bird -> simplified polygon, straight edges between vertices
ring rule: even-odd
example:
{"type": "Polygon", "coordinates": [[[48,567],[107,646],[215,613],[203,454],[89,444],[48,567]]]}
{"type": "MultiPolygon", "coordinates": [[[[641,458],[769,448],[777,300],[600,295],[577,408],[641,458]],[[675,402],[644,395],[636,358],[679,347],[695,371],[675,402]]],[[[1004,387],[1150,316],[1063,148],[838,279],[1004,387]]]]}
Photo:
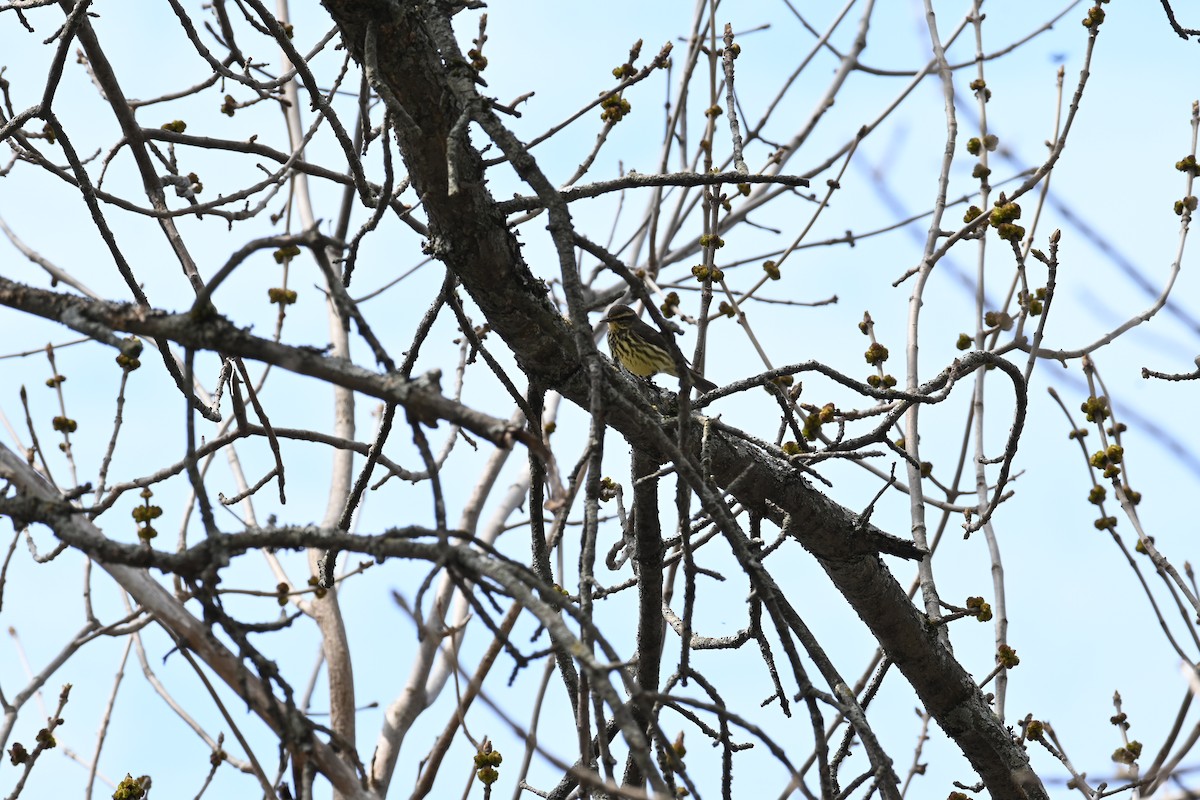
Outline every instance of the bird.
{"type": "MultiPolygon", "coordinates": [[[[640,319],[629,305],[617,304],[612,306],[600,321],[608,324],[607,339],[610,351],[615,359],[632,374],[642,377],[648,377],[657,373],[664,373],[675,377],[679,377],[672,351],[676,346],[666,335],[640,319]]],[[[718,387],[689,365],[687,367],[693,383],[701,393],[714,390],[718,387]]]]}

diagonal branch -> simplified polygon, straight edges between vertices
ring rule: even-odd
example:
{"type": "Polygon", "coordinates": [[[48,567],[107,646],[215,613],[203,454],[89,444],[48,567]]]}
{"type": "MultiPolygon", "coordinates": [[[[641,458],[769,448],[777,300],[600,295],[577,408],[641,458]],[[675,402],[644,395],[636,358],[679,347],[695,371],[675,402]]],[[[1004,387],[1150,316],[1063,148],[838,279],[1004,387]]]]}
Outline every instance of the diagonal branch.
{"type": "Polygon", "coordinates": [[[364,369],[345,359],[327,356],[315,347],[293,347],[253,335],[210,312],[171,314],[142,308],[133,305],[92,301],[78,296],[38,289],[0,277],[0,304],[59,322],[125,352],[130,342],[118,340],[113,331],[174,341],[190,349],[218,351],[228,356],[240,356],[271,364],[406,407],[428,425],[441,418],[453,422],[503,448],[520,441],[539,453],[544,453],[543,443],[511,422],[478,412],[442,395],[436,388],[438,375],[432,372],[412,381],[397,373],[384,374],[364,369]]]}
{"type": "MultiPolygon", "coordinates": [[[[406,2],[327,0],[325,4],[341,29],[346,47],[362,64],[367,24],[389,31],[405,47],[378,47],[374,75],[388,87],[389,112],[412,122],[395,131],[414,186],[425,202],[431,236],[428,249],[454,272],[531,379],[554,389],[584,409],[592,408],[591,386],[571,331],[547,299],[545,286],[528,270],[502,212],[485,187],[483,162],[474,147],[459,147],[456,156],[456,192],[448,192],[447,155],[452,129],[467,105],[456,93],[456,83],[469,65],[434,44],[448,20],[431,20],[425,15],[441,13],[429,5],[406,2]]],[[[704,463],[714,481],[749,509],[780,525],[788,515],[792,528],[878,639],[928,708],[968,758],[995,797],[1046,797],[1024,751],[995,719],[969,674],[929,632],[923,615],[914,607],[868,540],[867,532],[885,535],[814,489],[784,460],[716,430],[708,438],[704,463]]],[[[664,461],[669,455],[661,446],[665,418],[641,405],[609,404],[606,421],[636,448],[664,461]]]]}

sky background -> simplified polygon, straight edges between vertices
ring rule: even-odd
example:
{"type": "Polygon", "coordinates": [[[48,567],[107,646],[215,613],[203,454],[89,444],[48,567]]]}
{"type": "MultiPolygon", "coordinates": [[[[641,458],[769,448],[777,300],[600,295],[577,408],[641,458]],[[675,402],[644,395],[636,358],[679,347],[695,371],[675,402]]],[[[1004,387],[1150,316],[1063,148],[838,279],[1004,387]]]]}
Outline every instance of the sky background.
{"type": "MultiPolygon", "coordinates": [[[[1023,662],[1009,677],[1009,722],[1030,713],[1053,724],[1077,768],[1096,778],[1110,773],[1119,738],[1110,724],[1113,691],[1121,692],[1135,737],[1153,754],[1187,689],[1179,666],[1119,550],[1093,527],[1086,464],[1068,435],[1087,392],[1078,362],[1037,365],[1012,496],[995,518],[1008,586],[1010,640],[1023,662]],[[1046,389],[1056,388],[1075,417],[1070,422],[1053,406],[1046,389]]],[[[1035,246],[1062,228],[1058,290],[1047,331],[1047,347],[1080,348],[1148,307],[1169,277],[1180,243],[1179,219],[1171,209],[1186,184],[1173,165],[1191,149],[1196,45],[1176,38],[1157,4],[1110,3],[1072,136],[1054,173],[1035,246]]],[[[527,141],[606,90],[634,40],[645,40],[641,65],[669,40],[680,57],[693,8],[684,2],[584,4],[525,0],[518,6],[489,8],[487,92],[504,102],[534,91],[510,127],[527,141]]],[[[1141,368],[1187,372],[1197,351],[1195,281],[1187,252],[1169,307],[1093,357],[1126,433],[1129,469],[1146,529],[1177,566],[1194,555],[1195,525],[1186,500],[1199,486],[1190,385],[1142,380],[1141,368]]],[[[857,322],[868,311],[900,377],[911,283],[891,284],[919,261],[927,221],[854,243],[797,251],[763,295],[833,305],[755,307],[751,317],[775,366],[816,358],[860,379],[867,375],[857,322]]],[[[941,84],[928,77],[858,150],[809,242],[880,229],[930,209],[945,139],[941,84]]],[[[989,128],[1004,148],[992,157],[993,185],[1040,162],[1055,125],[1055,71],[1063,67],[1068,96],[1078,80],[1087,38],[1079,3],[1052,28],[987,66],[989,128]]],[[[14,633],[0,656],[0,686],[9,697],[48,662],[81,625],[82,560],[69,554],[35,569],[22,543],[9,570],[0,622],[14,633]]],[[[109,299],[129,299],[75,192],[26,163],[0,178],[0,218],[28,245],[109,299]]],[[[113,779],[150,772],[160,796],[194,796],[208,767],[202,746],[152,694],[132,660],[127,663],[100,769],[113,779]]],[[[410,620],[390,599],[393,589],[411,599],[425,574],[422,566],[390,563],[370,569],[343,592],[362,703],[390,703],[407,672],[414,638],[410,620]]],[[[190,50],[168,8],[97,2],[93,22],[129,98],[147,98],[204,80],[209,67],[190,50]]],[[[67,747],[88,759],[125,641],[95,641],[46,683],[49,705],[64,681],[75,684],[60,742],[35,771],[25,797],[79,796],[87,770],[61,757],[67,747]]],[[[723,3],[716,15],[738,32],[737,85],[744,126],[756,120],[812,41],[782,1],[723,3]]],[[[16,355],[77,338],[63,327],[0,310],[0,409],[18,433],[0,432],[9,448],[29,444],[17,388],[26,385],[39,437],[52,452],[49,418],[58,413],[44,356],[16,355]]],[[[110,483],[141,475],[183,456],[183,404],[149,356],[133,377],[110,483]]],[[[94,479],[110,433],[118,375],[109,350],[88,343],[57,352],[70,414],[81,423],[72,443],[82,482],[94,479]]],[[[871,657],[872,642],[811,559],[794,547],[775,566],[802,615],[852,681],[871,657]]],[[[921,319],[921,379],[928,380],[956,357],[959,332],[972,332],[977,246],[964,244],[937,266],[921,319]]],[[[634,111],[613,132],[585,181],[657,169],[664,100],[676,77],[654,76],[627,94],[634,111]]],[[[786,171],[798,174],[821,162],[898,95],[910,78],[856,73],[786,171]]],[[[115,211],[109,219],[155,307],[178,311],[190,306],[190,290],[155,223],[115,211]]],[[[11,10],[0,15],[0,61],[17,111],[38,101],[60,11],[29,12],[36,33],[25,32],[11,10]]],[[[140,109],[138,120],[149,126],[184,118],[191,132],[234,139],[256,135],[282,148],[284,127],[268,103],[226,117],[215,112],[228,86],[194,99],[140,109]]],[[[54,105],[98,179],[102,160],[120,134],[83,68],[70,59],[54,105]]],[[[929,36],[919,3],[879,3],[862,62],[878,70],[913,71],[929,59],[929,36]]],[[[291,468],[285,507],[269,489],[256,502],[257,517],[304,525],[323,514],[330,455],[310,445],[284,444],[291,468]]],[[[428,265],[364,306],[394,354],[400,352],[442,280],[440,270],[428,265]]],[[[811,202],[775,203],[729,239],[719,258],[757,272],[762,255],[786,245],[811,218],[811,202]]],[[[247,262],[215,295],[220,312],[263,336],[274,330],[277,311],[264,300],[280,273],[266,251],[247,262]]],[[[934,566],[943,597],[958,605],[969,595],[994,596],[983,536],[963,540],[953,520],[934,566]]],[[[420,263],[419,238],[391,220],[364,245],[351,293],[363,297],[420,263]]],[[[901,775],[920,732],[911,691],[893,674],[870,714],[901,775]]],[[[362,533],[433,521],[428,490],[394,482],[368,497],[356,524],[362,533]]],[[[329,389],[278,372],[262,397],[276,425],[322,425],[328,419],[329,389]]],[[[181,217],[180,226],[206,277],[247,240],[278,229],[263,219],[233,226],[181,217]]],[[[211,731],[225,728],[189,669],[153,626],[144,632],[150,666],[211,731]]],[[[755,709],[769,685],[756,654],[696,653],[697,664],[722,678],[728,705],[755,709]]],[[[947,403],[923,412],[922,449],[938,468],[950,469],[961,443],[970,391],[965,383],[947,403]]],[[[997,51],[1037,30],[1061,7],[1023,0],[985,6],[984,51],[997,51]]],[[[286,340],[321,347],[329,340],[315,269],[296,264],[288,281],[301,297],[288,312],[286,340]]],[[[786,140],[821,98],[837,59],[822,53],[785,96],[766,136],[786,140]]],[[[596,140],[599,112],[591,112],[533,153],[554,182],[566,181],[596,140]]],[[[731,323],[713,326],[705,374],[723,384],[766,369],[731,323]]],[[[616,196],[573,204],[572,215],[592,238],[623,243],[647,199],[630,193],[615,226],[616,196]]],[[[742,583],[702,584],[697,615],[709,636],[730,633],[745,625],[742,583]]],[[[943,796],[972,775],[934,730],[912,796],[943,796]]],[[[255,162],[180,150],[182,170],[200,174],[207,199],[245,184],[255,162]]],[[[303,686],[318,657],[312,628],[304,620],[270,640],[269,651],[295,685],[303,686]]],[[[958,198],[978,187],[962,144],[978,130],[966,70],[957,73],[959,150],[949,195],[958,198]]],[[[403,795],[454,700],[449,691],[406,743],[392,793],[403,795]]],[[[768,440],[775,436],[774,402],[753,393],[717,404],[722,420],[768,440]]],[[[992,627],[962,620],[951,629],[957,657],[978,677],[990,671],[992,627]]],[[[833,500],[863,509],[880,485],[856,466],[822,466],[833,500]]],[[[778,794],[786,778],[761,749],[742,755],[736,795],[778,794]]],[[[1012,386],[994,372],[988,382],[988,451],[998,456],[1012,418],[1012,386]]],[[[505,686],[509,662],[495,670],[489,695],[521,721],[540,673],[540,664],[505,686]]],[[[483,458],[458,442],[444,481],[452,525],[483,458]]],[[[171,547],[184,526],[185,480],[156,487],[161,547],[171,547]]],[[[457,359],[454,325],[441,321],[417,367],[441,369],[449,392],[457,359]]],[[[552,275],[556,261],[541,219],[522,227],[525,256],[538,275],[552,275]]],[[[291,8],[302,53],[331,27],[318,3],[291,8]]],[[[48,287],[45,273],[0,239],[0,275],[48,287]]],[[[463,402],[505,417],[509,411],[494,382],[477,375],[464,387],[463,402]]],[[[909,531],[907,497],[891,492],[879,502],[872,521],[899,536],[909,531]]],[[[275,583],[263,565],[245,558],[226,572],[226,586],[271,590],[275,583]]],[[[987,245],[987,297],[1004,295],[1012,266],[994,238],[987,245]]],[[[133,541],[131,492],[100,521],[108,536],[133,541]]],[[[126,152],[104,176],[105,188],[142,198],[126,152]]],[[[823,380],[805,377],[805,401],[852,405],[854,399],[823,380]]],[[[101,576],[93,597],[102,620],[123,616],[121,598],[101,576]]],[[[689,739],[689,768],[710,779],[718,761],[698,738],[689,739]]],[[[369,759],[382,711],[367,707],[359,717],[360,753],[369,759]]],[[[633,598],[620,595],[599,608],[601,628],[627,620],[633,598]]],[[[9,740],[30,743],[45,714],[29,704],[9,740]]],[[[252,482],[271,464],[265,446],[238,450],[252,482]]],[[[1065,772],[1035,748],[1033,762],[1058,798],[1065,772]]],[[[315,183],[317,214],[330,226],[341,192],[315,183]]],[[[604,467],[618,477],[627,470],[627,447],[610,435],[604,467]]],[[[278,614],[270,599],[229,600],[250,620],[278,614]]],[[[495,197],[529,193],[501,168],[488,174],[495,197]]],[[[563,404],[558,441],[584,431],[585,414],[563,404]]],[[[956,27],[970,3],[936,3],[940,29],[956,27]]],[[[821,3],[793,3],[820,30],[835,12],[821,3]]],[[[479,708],[471,733],[508,736],[496,718],[479,708]]],[[[236,493],[223,459],[213,463],[211,490],[236,493]]],[[[359,440],[370,440],[375,404],[359,400],[359,440]]],[[[244,790],[246,778],[223,770],[210,792],[244,790]]],[[[548,727],[542,744],[569,761],[573,746],[548,727]]],[[[970,30],[949,51],[952,63],[971,59],[975,46],[970,30]]],[[[233,700],[230,708],[273,761],[260,729],[233,700]]],[[[413,469],[420,462],[402,435],[390,456],[413,469]]],[[[464,50],[478,29],[477,12],[457,20],[464,50]]],[[[344,54],[328,49],[313,66],[330,74],[344,54]]],[[[438,783],[456,792],[470,777],[464,750],[456,750],[462,783],[438,783]]],[[[832,40],[845,49],[861,3],[832,40]]],[[[516,453],[497,486],[517,479],[524,453],[516,453]]],[[[758,146],[746,155],[752,171],[761,169],[770,150],[758,146]]],[[[463,647],[467,662],[491,638],[473,635],[463,647]]],[[[276,65],[277,51],[261,39],[254,57],[276,65]]],[[[531,774],[544,787],[558,772],[543,762],[531,774]]],[[[0,788],[9,791],[17,770],[0,762],[0,788]]],[[[197,371],[215,380],[217,359],[201,356],[197,371]]],[[[61,485],[70,485],[66,463],[49,456],[61,485]]],[[[532,626],[522,625],[513,640],[531,650],[532,626]]],[[[1045,268],[1030,262],[1030,285],[1044,285],[1045,268]]],[[[577,445],[556,451],[565,467],[578,458],[577,445]]],[[[562,711],[562,698],[552,693],[544,719],[562,711]]],[[[948,210],[944,227],[958,226],[963,205],[948,210]]],[[[327,138],[318,138],[309,152],[334,154],[327,138]]],[[[288,560],[300,583],[307,570],[298,556],[288,560]]],[[[355,360],[370,367],[370,355],[356,339],[355,360]]],[[[896,577],[907,585],[913,569],[895,562],[896,577]]],[[[696,97],[691,125],[698,132],[703,99],[696,97]]],[[[618,535],[610,524],[600,538],[604,551],[618,535]]],[[[723,119],[716,152],[730,152],[723,119]]],[[[1118,529],[1131,548],[1134,534],[1123,517],[1118,529]]],[[[517,531],[500,542],[523,553],[517,531]]],[[[231,531],[242,524],[226,513],[218,521],[231,531]]],[[[666,278],[683,278],[691,262],[682,262],[666,278]]],[[[42,530],[34,538],[43,551],[53,544],[42,530]]],[[[435,451],[447,434],[431,430],[435,451]]]]}

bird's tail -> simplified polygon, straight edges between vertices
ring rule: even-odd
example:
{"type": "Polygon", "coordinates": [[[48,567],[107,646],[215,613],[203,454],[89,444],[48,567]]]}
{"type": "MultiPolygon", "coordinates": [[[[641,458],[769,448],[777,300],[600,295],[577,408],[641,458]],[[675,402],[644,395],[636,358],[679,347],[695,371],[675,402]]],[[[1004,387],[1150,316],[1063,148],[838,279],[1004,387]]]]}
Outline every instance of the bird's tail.
{"type": "Polygon", "coordinates": [[[694,369],[689,369],[693,384],[699,392],[706,393],[717,388],[716,384],[708,380],[702,375],[694,369]]]}

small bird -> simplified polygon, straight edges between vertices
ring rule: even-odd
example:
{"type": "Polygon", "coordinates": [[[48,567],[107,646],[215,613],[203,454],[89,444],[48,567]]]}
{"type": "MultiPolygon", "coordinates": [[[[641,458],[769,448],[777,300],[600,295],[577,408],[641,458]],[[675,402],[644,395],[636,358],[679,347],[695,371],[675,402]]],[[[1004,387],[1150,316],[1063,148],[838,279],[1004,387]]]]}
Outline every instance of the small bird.
{"type": "MultiPolygon", "coordinates": [[[[678,378],[676,363],[672,356],[674,345],[665,334],[638,318],[632,308],[624,304],[618,304],[611,307],[606,316],[599,321],[608,323],[607,339],[610,351],[615,359],[630,372],[641,377],[648,377],[657,373],[664,373],[678,378]]],[[[696,388],[702,392],[708,392],[718,387],[688,365],[689,373],[696,388]]]]}

